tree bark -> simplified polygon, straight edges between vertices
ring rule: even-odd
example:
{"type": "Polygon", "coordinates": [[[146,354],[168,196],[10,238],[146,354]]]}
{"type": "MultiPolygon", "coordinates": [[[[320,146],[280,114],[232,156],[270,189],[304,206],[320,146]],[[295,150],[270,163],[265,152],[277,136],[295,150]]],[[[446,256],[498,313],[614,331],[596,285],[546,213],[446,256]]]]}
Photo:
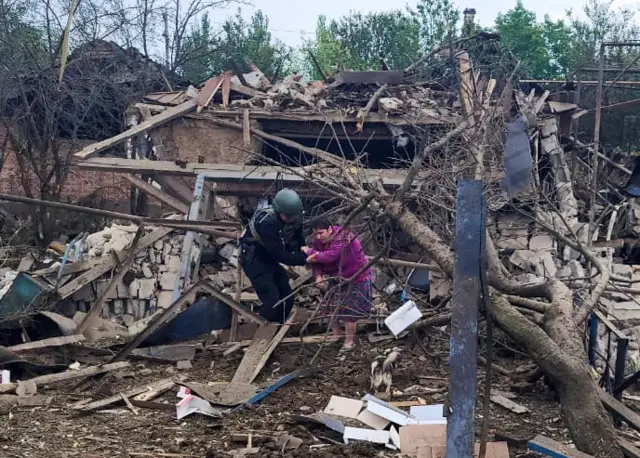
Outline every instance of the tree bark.
{"type": "Polygon", "coordinates": [[[596,383],[590,376],[586,363],[586,355],[580,341],[579,334],[571,316],[559,311],[567,306],[567,296],[559,300],[560,304],[547,313],[545,327],[553,340],[540,328],[536,326],[511,306],[505,297],[495,293],[492,297],[493,318],[503,331],[522,346],[550,379],[558,393],[563,418],[578,449],[599,458],[620,458],[624,456],[618,446],[612,423],[601,402],[597,392],[599,388],[596,383]]]}
{"type": "MultiPolygon", "coordinates": [[[[578,448],[582,451],[601,458],[622,458],[622,452],[618,446],[613,425],[598,396],[598,387],[591,377],[586,362],[586,355],[580,339],[580,333],[573,318],[573,305],[570,292],[564,284],[555,280],[530,286],[525,288],[505,277],[491,241],[487,236],[489,248],[489,278],[492,287],[509,294],[544,297],[551,301],[544,316],[543,326],[544,330],[518,312],[503,295],[495,294],[492,299],[492,314],[496,323],[530,355],[552,382],[560,398],[562,416],[578,448]]],[[[451,250],[436,233],[398,202],[393,200],[388,194],[381,194],[376,200],[377,206],[398,221],[403,230],[421,246],[446,274],[453,276],[454,256],[451,250]]]]}

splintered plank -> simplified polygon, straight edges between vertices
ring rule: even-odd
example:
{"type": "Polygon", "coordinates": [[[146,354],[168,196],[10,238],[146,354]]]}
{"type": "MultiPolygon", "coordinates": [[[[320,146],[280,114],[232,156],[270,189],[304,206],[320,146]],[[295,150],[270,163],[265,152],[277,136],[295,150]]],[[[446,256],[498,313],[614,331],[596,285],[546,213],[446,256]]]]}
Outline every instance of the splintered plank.
{"type": "MultiPolygon", "coordinates": [[[[142,402],[150,401],[156,398],[172,388],[175,384],[174,379],[163,379],[150,384],[147,386],[148,390],[140,394],[134,396],[132,400],[139,401],[144,401],[142,402]]],[[[185,375],[181,375],[176,379],[181,382],[187,379],[185,375]]]]}
{"type": "Polygon", "coordinates": [[[635,430],[640,431],[640,415],[635,412],[616,399],[608,393],[599,388],[598,393],[602,402],[606,409],[610,410],[611,412],[620,417],[630,426],[634,428],[635,430]]]}
{"type": "Polygon", "coordinates": [[[500,406],[509,410],[517,414],[521,414],[530,412],[529,409],[521,405],[510,400],[504,396],[499,394],[492,394],[489,399],[496,404],[500,405],[500,406]]]}
{"type": "Polygon", "coordinates": [[[255,368],[249,381],[250,384],[259,374],[266,364],[271,355],[275,349],[282,340],[290,328],[291,326],[287,324],[281,326],[280,330],[278,332],[273,338],[269,344],[269,345],[258,362],[255,368]]]}
{"type": "Polygon", "coordinates": [[[61,346],[81,342],[85,340],[85,335],[71,335],[69,336],[65,336],[50,338],[32,342],[25,343],[9,347],[6,348],[13,353],[19,352],[51,347],[61,346]]]}
{"type": "MultiPolygon", "coordinates": [[[[84,403],[74,407],[75,410],[88,411],[99,409],[115,403],[123,401],[128,404],[132,402],[128,398],[133,398],[146,393],[154,393],[158,387],[163,387],[171,383],[171,387],[175,381],[171,378],[159,380],[149,385],[138,386],[103,399],[89,403],[84,403]]],[[[149,401],[149,397],[141,401],[149,401]]]]}
{"type": "Polygon", "coordinates": [[[205,281],[201,280],[198,284],[200,288],[208,293],[216,299],[224,303],[234,311],[244,316],[248,320],[260,325],[265,325],[269,322],[259,315],[249,310],[205,281]]]}
{"type": "Polygon", "coordinates": [[[267,324],[259,327],[256,331],[251,343],[239,365],[232,379],[232,383],[250,383],[253,378],[253,374],[262,359],[265,352],[269,347],[273,338],[277,332],[279,327],[277,324],[267,324]]]}
{"type": "MultiPolygon", "coordinates": [[[[79,370],[71,370],[59,373],[43,375],[29,379],[29,381],[34,383],[38,386],[43,386],[49,384],[91,376],[125,368],[129,366],[129,362],[119,362],[117,363],[107,364],[100,366],[94,366],[79,370]]],[[[13,391],[18,387],[17,383],[0,384],[0,393],[4,393],[13,391]]]]}
{"type": "Polygon", "coordinates": [[[145,392],[149,390],[147,386],[141,386],[117,394],[103,399],[86,404],[74,407],[74,410],[89,411],[99,409],[115,403],[123,401],[123,395],[127,398],[132,397],[145,392]]]}
{"type": "Polygon", "coordinates": [[[198,114],[202,109],[208,105],[223,82],[222,78],[218,77],[213,77],[208,80],[205,85],[200,91],[196,99],[197,110],[198,114]]]}
{"type": "Polygon", "coordinates": [[[125,177],[130,183],[147,194],[155,198],[164,204],[184,214],[187,214],[189,210],[189,206],[178,199],[155,187],[150,183],[132,175],[125,177]]]}
{"type": "Polygon", "coordinates": [[[81,159],[85,159],[118,145],[135,136],[145,132],[150,129],[158,127],[174,119],[188,113],[196,108],[196,99],[191,99],[175,107],[169,108],[165,111],[146,120],[132,128],[129,129],[122,133],[108,139],[90,145],[78,152],[73,155],[81,159]]]}

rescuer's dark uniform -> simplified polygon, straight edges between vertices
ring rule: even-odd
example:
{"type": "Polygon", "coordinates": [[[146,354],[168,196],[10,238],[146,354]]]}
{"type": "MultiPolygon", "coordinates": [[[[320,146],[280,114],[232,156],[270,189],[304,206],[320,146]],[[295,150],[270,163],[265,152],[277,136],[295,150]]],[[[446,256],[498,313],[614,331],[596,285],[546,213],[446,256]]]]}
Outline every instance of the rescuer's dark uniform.
{"type": "Polygon", "coordinates": [[[302,228],[302,202],[296,192],[284,188],[275,195],[272,206],[257,211],[252,218],[247,229],[241,238],[241,266],[262,303],[260,315],[269,321],[284,323],[288,317],[294,304],[293,295],[276,306],[277,303],[292,293],[287,273],[279,263],[294,266],[306,264],[306,255],[300,250],[305,244],[302,228]],[[287,215],[287,222],[283,221],[279,214],[287,215]]]}

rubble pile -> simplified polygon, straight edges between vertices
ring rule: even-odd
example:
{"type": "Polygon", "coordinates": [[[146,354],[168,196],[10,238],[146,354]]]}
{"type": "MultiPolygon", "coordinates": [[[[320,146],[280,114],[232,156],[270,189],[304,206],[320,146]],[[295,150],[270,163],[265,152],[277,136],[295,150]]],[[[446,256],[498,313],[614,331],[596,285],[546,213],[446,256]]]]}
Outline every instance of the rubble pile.
{"type": "MultiPolygon", "coordinates": [[[[259,93],[250,98],[239,98],[231,101],[229,106],[240,108],[257,108],[270,111],[298,111],[342,109],[347,114],[356,114],[369,100],[377,89],[377,85],[353,85],[337,83],[328,84],[321,81],[307,81],[302,75],[294,74],[268,88],[265,92],[259,93]]],[[[394,114],[425,115],[438,118],[443,117],[455,118],[460,106],[458,101],[447,92],[437,91],[418,85],[389,85],[370,112],[394,114]]],[[[211,105],[210,110],[222,109],[219,105],[211,105]]]]}
{"type": "MultiPolygon", "coordinates": [[[[103,307],[102,314],[103,318],[120,317],[125,325],[155,313],[158,308],[163,309],[171,305],[173,290],[177,282],[181,266],[181,255],[184,236],[179,234],[171,234],[136,254],[133,269],[135,276],[130,283],[125,284],[126,279],[118,283],[103,307]]],[[[85,249],[86,260],[90,260],[104,256],[110,256],[110,252],[124,250],[132,241],[137,230],[137,225],[121,226],[115,224],[99,232],[89,235],[85,249]]],[[[76,307],[78,311],[86,312],[94,301],[104,293],[110,281],[107,276],[84,286],[72,295],[72,307],[76,307]]],[[[191,255],[191,262],[195,263],[200,254],[200,247],[194,246],[191,255]]]]}
{"type": "MultiPolygon", "coordinates": [[[[172,304],[174,290],[180,274],[184,234],[172,232],[137,252],[129,273],[111,289],[102,308],[101,317],[120,325],[130,326],[136,322],[152,316],[172,304]]],[[[86,237],[79,254],[72,250],[65,267],[84,264],[87,268],[78,272],[62,275],[58,290],[65,291],[65,286],[70,284],[92,268],[99,268],[101,262],[113,257],[116,252],[119,258],[125,257],[138,229],[137,224],[123,225],[114,223],[86,237]]],[[[225,293],[231,294],[236,283],[237,249],[234,241],[221,237],[212,241],[196,237],[190,255],[191,267],[201,264],[201,250],[207,250],[208,258],[200,270],[198,278],[205,278],[215,287],[225,293]]],[[[92,306],[103,294],[112,281],[112,275],[108,272],[85,284],[80,283],[69,297],[56,305],[56,310],[71,318],[78,312],[88,312],[92,306]]],[[[29,274],[54,287],[62,265],[60,256],[54,260],[50,257],[43,262],[39,269],[32,269],[29,274]]],[[[16,271],[8,269],[0,278],[0,298],[7,292],[17,275],[16,271]]],[[[145,227],[144,236],[163,229],[145,227]]]]}

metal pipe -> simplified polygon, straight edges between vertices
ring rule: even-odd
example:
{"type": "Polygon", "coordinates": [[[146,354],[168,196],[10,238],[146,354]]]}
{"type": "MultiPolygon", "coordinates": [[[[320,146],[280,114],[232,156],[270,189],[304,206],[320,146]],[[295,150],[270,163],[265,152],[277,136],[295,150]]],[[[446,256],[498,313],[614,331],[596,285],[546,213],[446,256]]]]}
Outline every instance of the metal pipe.
{"type": "Polygon", "coordinates": [[[200,221],[196,222],[192,221],[150,218],[125,213],[115,212],[59,202],[47,201],[39,199],[4,194],[0,194],[0,201],[9,201],[27,204],[61,209],[111,218],[131,221],[137,223],[143,223],[147,224],[186,230],[196,228],[201,231],[209,233],[220,232],[219,236],[225,236],[223,228],[238,228],[241,224],[225,221],[220,222],[212,221],[200,221]]]}
{"type": "MultiPolygon", "coordinates": [[[[605,57],[605,43],[600,45],[599,67],[598,82],[596,96],[596,107],[593,146],[593,150],[597,153],[599,152],[601,118],[605,57]]],[[[598,167],[599,163],[597,154],[592,154],[591,173],[592,173],[591,188],[591,204],[589,212],[589,227],[587,244],[589,248],[592,244],[592,239],[595,232],[595,226],[594,228],[596,206],[598,194],[598,167]]]]}
{"type": "Polygon", "coordinates": [[[626,360],[627,351],[629,342],[628,337],[624,339],[617,339],[617,348],[615,365],[614,382],[613,384],[614,390],[613,396],[620,401],[622,398],[623,390],[616,392],[615,388],[619,386],[623,383],[625,370],[626,360]]]}

